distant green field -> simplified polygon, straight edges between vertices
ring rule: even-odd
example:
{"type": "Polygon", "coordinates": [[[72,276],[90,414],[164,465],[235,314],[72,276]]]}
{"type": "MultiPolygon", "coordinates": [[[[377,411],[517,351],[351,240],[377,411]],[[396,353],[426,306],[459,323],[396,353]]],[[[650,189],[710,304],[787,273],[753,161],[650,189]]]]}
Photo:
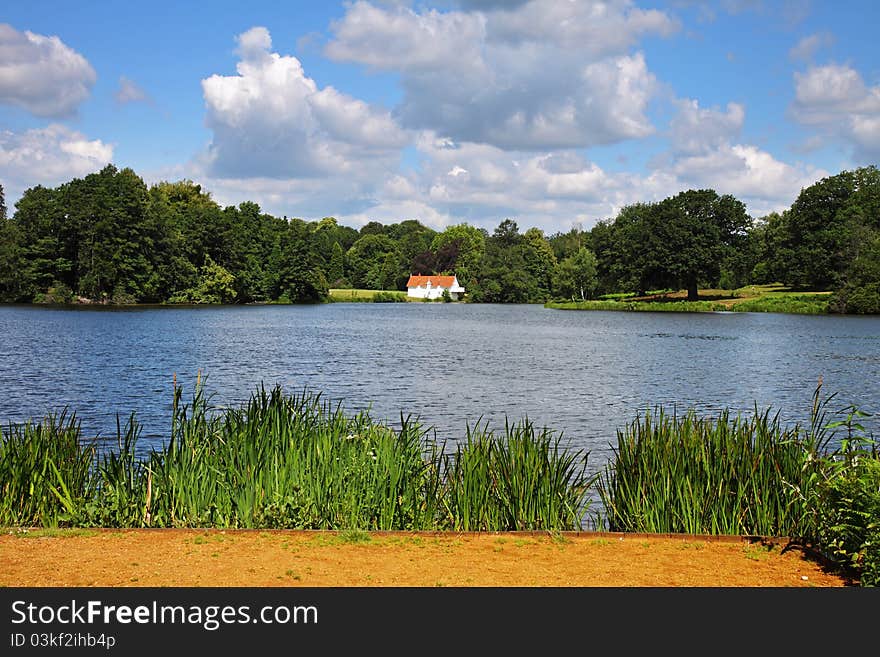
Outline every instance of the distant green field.
{"type": "Polygon", "coordinates": [[[402,291],[394,290],[347,289],[341,288],[331,288],[329,291],[329,300],[333,302],[403,302],[408,301],[407,293],[402,291]]]}
{"type": "Polygon", "coordinates": [[[712,289],[699,289],[700,301],[687,301],[685,291],[674,291],[650,294],[644,297],[637,297],[633,294],[627,295],[607,295],[596,300],[578,301],[552,301],[544,305],[548,308],[570,310],[613,310],[658,312],[662,311],[679,312],[763,312],[809,314],[824,314],[828,312],[828,302],[831,292],[813,292],[793,291],[779,284],[748,286],[734,290],[712,289]]]}

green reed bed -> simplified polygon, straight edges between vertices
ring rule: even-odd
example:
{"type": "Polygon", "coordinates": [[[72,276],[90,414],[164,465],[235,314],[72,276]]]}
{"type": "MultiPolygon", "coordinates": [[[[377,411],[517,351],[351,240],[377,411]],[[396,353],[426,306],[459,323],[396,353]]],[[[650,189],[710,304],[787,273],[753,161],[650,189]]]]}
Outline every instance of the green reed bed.
{"type": "Polygon", "coordinates": [[[349,417],[341,409],[310,393],[286,396],[277,388],[257,391],[243,407],[210,414],[202,392],[197,392],[192,404],[180,405],[179,390],[175,399],[174,424],[171,439],[164,450],[152,454],[147,470],[151,477],[150,523],[155,526],[291,527],[315,529],[430,529],[434,508],[432,496],[437,487],[430,461],[425,459],[420,425],[405,419],[398,431],[372,421],[365,411],[349,417]]]}
{"type": "Polygon", "coordinates": [[[458,446],[454,454],[444,456],[445,485],[443,499],[450,527],[459,530],[573,530],[582,528],[588,505],[588,492],[594,480],[586,475],[588,453],[564,449],[561,444],[561,435],[546,428],[539,430],[526,418],[514,424],[506,422],[504,432],[500,436],[479,423],[474,428],[468,427],[466,441],[458,446]]]}
{"type": "Polygon", "coordinates": [[[367,412],[348,414],[310,391],[286,396],[279,388],[258,390],[239,408],[213,409],[201,385],[190,401],[184,404],[181,389],[175,387],[170,437],[165,445],[142,458],[134,456],[141,429],[134,414],[117,426],[117,448],[98,454],[96,444],[83,441],[78,423],[50,418],[39,424],[27,424],[4,435],[0,481],[4,494],[0,509],[0,525],[55,525],[126,527],[216,527],[390,530],[430,530],[456,528],[505,529],[579,529],[587,481],[577,471],[578,457],[562,450],[549,431],[537,432],[528,421],[507,427],[503,436],[495,437],[483,427],[453,458],[427,437],[428,431],[406,416],[395,429],[372,420],[367,412]]]}
{"type": "Polygon", "coordinates": [[[141,430],[135,415],[117,423],[117,449],[98,451],[97,442],[85,440],[75,414],[60,414],[0,430],[0,526],[288,528],[363,530],[559,531],[583,529],[594,501],[599,507],[591,522],[599,529],[628,532],[785,536],[811,545],[869,585],[880,582],[880,453],[858,420],[865,414],[851,406],[844,410],[845,419],[829,423],[824,410],[831,398],[819,403],[820,385],[814,395],[810,426],[785,427],[768,411],[733,417],[726,410],[713,417],[699,417],[694,410],[670,415],[660,408],[639,417],[618,432],[612,458],[598,474],[587,475],[587,453],[563,445],[560,434],[522,419],[496,434],[483,423],[467,427],[465,438],[450,452],[434,443],[418,422],[402,416],[397,428],[373,421],[367,411],[350,415],[313,392],[285,395],[279,387],[254,392],[247,403],[235,408],[213,409],[201,384],[186,404],[175,386],[171,429],[167,443],[140,458],[136,450],[141,430]],[[847,435],[831,450],[835,430],[843,428],[847,435]]]}
{"type": "Polygon", "coordinates": [[[56,525],[67,518],[69,500],[88,498],[92,486],[91,467],[94,457],[94,447],[82,446],[80,424],[75,415],[65,410],[58,414],[51,414],[40,421],[8,426],[5,430],[0,427],[0,524],[11,526],[34,525],[56,525]]]}
{"type": "Polygon", "coordinates": [[[692,410],[681,416],[668,414],[661,408],[635,420],[618,434],[617,447],[598,484],[608,528],[613,531],[782,536],[796,535],[803,521],[804,509],[796,491],[807,490],[822,446],[814,433],[780,426],[778,415],[771,417],[768,411],[748,417],[732,417],[724,410],[715,418],[698,417],[692,410]]]}

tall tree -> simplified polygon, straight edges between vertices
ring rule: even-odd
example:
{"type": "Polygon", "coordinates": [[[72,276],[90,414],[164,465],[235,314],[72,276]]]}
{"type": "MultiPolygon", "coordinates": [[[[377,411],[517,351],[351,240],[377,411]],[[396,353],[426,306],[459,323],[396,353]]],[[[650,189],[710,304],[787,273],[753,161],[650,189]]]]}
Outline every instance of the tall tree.
{"type": "Polygon", "coordinates": [[[643,293],[647,285],[685,287],[689,300],[697,300],[699,283],[717,284],[721,264],[733,249],[742,248],[750,222],[744,204],[730,195],[719,196],[714,190],[687,190],[655,204],[634,206],[619,215],[616,225],[620,248],[629,269],[629,280],[643,293]]]}
{"type": "Polygon", "coordinates": [[[581,247],[575,254],[565,259],[556,266],[554,273],[554,293],[558,296],[568,298],[578,297],[582,300],[592,298],[596,290],[598,282],[597,273],[597,261],[595,255],[588,249],[581,247]]]}
{"type": "Polygon", "coordinates": [[[388,236],[379,232],[369,232],[354,243],[346,255],[349,270],[351,274],[351,282],[355,287],[371,289],[378,289],[374,287],[380,279],[387,283],[387,277],[377,275],[376,271],[385,270],[388,260],[387,255],[392,255],[393,260],[398,263],[396,268],[401,278],[405,274],[397,244],[388,236]]]}
{"type": "Polygon", "coordinates": [[[313,234],[305,222],[298,219],[292,219],[282,237],[279,282],[281,294],[289,301],[295,303],[312,303],[324,300],[328,295],[328,285],[321,264],[321,259],[312,240],[313,234]]]}
{"type": "Polygon", "coordinates": [[[661,224],[655,226],[666,239],[666,272],[687,289],[688,300],[698,300],[698,285],[704,281],[711,284],[717,283],[722,262],[732,251],[743,247],[750,221],[743,203],[730,195],[719,196],[715,190],[687,190],[658,204],[661,224]]]}
{"type": "Polygon", "coordinates": [[[557,264],[557,259],[553,249],[540,228],[533,227],[526,230],[523,236],[522,246],[526,269],[530,276],[534,281],[537,288],[537,295],[539,299],[547,300],[550,296],[553,285],[553,277],[557,264]]]}
{"type": "Polygon", "coordinates": [[[23,262],[20,255],[20,247],[17,226],[7,216],[3,187],[0,184],[0,303],[24,301],[29,299],[23,298],[22,281],[22,275],[23,262]]]}
{"type": "Polygon", "coordinates": [[[525,254],[524,237],[520,234],[516,221],[506,219],[500,223],[486,243],[486,250],[480,266],[478,281],[473,286],[472,299],[479,301],[497,303],[529,303],[541,300],[537,282],[528,270],[525,254]]]}
{"type": "Polygon", "coordinates": [[[466,289],[474,284],[476,276],[485,253],[488,234],[486,230],[464,223],[446,227],[442,232],[435,235],[431,243],[431,250],[437,257],[436,268],[438,272],[455,273],[459,281],[466,289]],[[450,248],[452,244],[456,245],[450,248]]]}
{"type": "Polygon", "coordinates": [[[331,249],[331,254],[327,269],[327,278],[329,283],[335,285],[342,281],[345,275],[344,265],[345,261],[345,255],[341,244],[335,240],[331,249]]]}

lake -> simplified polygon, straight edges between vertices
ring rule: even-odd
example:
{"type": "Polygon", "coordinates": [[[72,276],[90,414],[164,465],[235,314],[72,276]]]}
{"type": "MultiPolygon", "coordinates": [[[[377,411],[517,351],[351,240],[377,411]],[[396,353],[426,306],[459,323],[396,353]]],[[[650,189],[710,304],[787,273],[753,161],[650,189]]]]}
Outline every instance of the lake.
{"type": "MultiPolygon", "coordinates": [[[[0,307],[0,422],[20,422],[68,407],[76,412],[87,435],[115,436],[116,416],[136,411],[144,427],[141,451],[167,440],[174,378],[190,392],[199,372],[218,406],[238,405],[262,384],[295,392],[307,388],[353,412],[369,408],[373,418],[395,423],[403,412],[435,428],[437,439],[451,444],[464,438],[466,427],[481,420],[500,430],[506,421],[524,418],[561,432],[564,444],[589,451],[591,470],[607,460],[618,429],[654,406],[713,414],[726,407],[745,414],[771,407],[787,423],[808,421],[812,394],[821,376],[825,394],[837,393],[829,409],[853,404],[875,414],[880,410],[880,317],[813,316],[757,313],[657,313],[548,310],[539,305],[336,303],[310,306],[174,307],[100,308],[0,307]]],[[[878,416],[863,422],[878,436],[878,416]]]]}

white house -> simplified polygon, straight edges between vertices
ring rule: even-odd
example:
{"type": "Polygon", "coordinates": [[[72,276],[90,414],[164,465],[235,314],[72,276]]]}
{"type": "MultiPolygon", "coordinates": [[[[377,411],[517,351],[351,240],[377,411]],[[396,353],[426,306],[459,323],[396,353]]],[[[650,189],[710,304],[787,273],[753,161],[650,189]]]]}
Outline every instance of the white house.
{"type": "Polygon", "coordinates": [[[407,296],[412,298],[435,299],[442,297],[444,291],[448,291],[451,299],[458,300],[460,295],[464,294],[465,290],[459,283],[456,276],[431,276],[411,275],[407,284],[408,291],[407,296]]]}

